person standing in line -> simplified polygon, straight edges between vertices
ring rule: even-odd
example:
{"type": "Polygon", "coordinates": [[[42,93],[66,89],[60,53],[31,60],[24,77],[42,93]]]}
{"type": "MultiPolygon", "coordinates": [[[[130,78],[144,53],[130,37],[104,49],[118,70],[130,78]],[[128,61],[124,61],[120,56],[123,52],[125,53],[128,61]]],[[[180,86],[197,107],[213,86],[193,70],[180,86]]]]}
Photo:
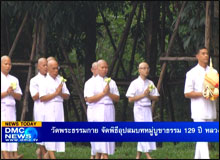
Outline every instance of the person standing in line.
{"type": "MultiPolygon", "coordinates": [[[[153,81],[152,81],[146,78],[149,74],[150,69],[148,64],[145,62],[143,62],[139,64],[138,72],[139,70],[139,77],[131,82],[127,91],[126,96],[127,97],[128,97],[129,102],[134,102],[134,110],[133,108],[135,122],[153,122],[152,113],[151,101],[158,101],[159,99],[159,94],[157,89],[154,85],[153,81]]],[[[154,142],[138,142],[137,147],[137,152],[136,159],[140,159],[141,158],[141,154],[143,151],[146,155],[147,159],[152,159],[149,153],[153,150],[156,150],[156,143],[154,142]]]]}
{"type": "MultiPolygon", "coordinates": [[[[90,85],[88,89],[86,101],[89,103],[95,103],[95,112],[93,109],[94,117],[94,122],[114,122],[115,120],[115,110],[113,101],[114,102],[118,102],[120,97],[119,94],[117,86],[114,80],[113,80],[106,82],[105,80],[108,70],[108,65],[106,61],[104,60],[99,60],[98,63],[98,75],[94,78],[93,83],[93,85],[90,85]]],[[[104,159],[108,159],[108,155],[113,155],[115,151],[115,142],[94,142],[94,151],[96,154],[96,159],[100,159],[101,157],[104,159]]]]}
{"type": "MultiPolygon", "coordinates": [[[[39,58],[38,61],[37,67],[39,72],[38,73],[37,75],[33,77],[30,81],[30,85],[29,89],[31,94],[31,96],[34,102],[34,112],[33,112],[35,122],[36,121],[41,121],[41,122],[45,121],[45,117],[44,113],[45,108],[44,103],[40,101],[39,96],[39,89],[40,83],[44,83],[45,82],[45,78],[47,73],[47,59],[45,58],[39,58]]],[[[36,143],[38,144],[38,149],[36,150],[37,158],[41,160],[46,153],[47,152],[45,147],[44,142],[40,143],[36,143]]]]}
{"type": "MultiPolygon", "coordinates": [[[[2,56],[1,59],[1,122],[4,121],[16,121],[16,100],[20,101],[21,100],[22,92],[19,83],[18,79],[14,76],[10,75],[9,73],[11,70],[12,65],[11,64],[11,60],[9,56],[2,56]]],[[[1,142],[1,152],[3,156],[3,159],[20,159],[24,156],[22,155],[24,154],[18,155],[17,151],[18,147],[18,143],[9,143],[1,142]]]]}
{"type": "MultiPolygon", "coordinates": [[[[96,76],[97,76],[98,72],[98,64],[99,63],[95,62],[92,64],[91,71],[93,74],[93,75],[90,79],[85,82],[84,89],[84,97],[87,102],[87,93],[89,92],[88,90],[91,85],[93,85],[93,81],[96,76]]],[[[87,109],[87,118],[88,122],[93,122],[94,120],[95,111],[95,107],[94,103],[90,103],[86,102],[88,106],[87,109]]],[[[95,159],[95,155],[96,155],[94,151],[94,142],[91,142],[91,155],[90,159],[95,159]]]]}
{"type": "MultiPolygon", "coordinates": [[[[214,121],[215,118],[216,120],[216,102],[210,100],[203,97],[203,83],[205,78],[205,74],[209,71],[210,67],[208,66],[209,58],[209,54],[208,50],[204,47],[202,47],[197,50],[196,57],[198,61],[198,64],[189,71],[186,74],[185,86],[184,91],[185,97],[191,99],[191,118],[192,118],[194,122],[207,122],[214,121]]],[[[195,154],[194,158],[197,159],[210,159],[209,155],[208,142],[197,142],[196,145],[195,150],[195,154]]]]}
{"type": "MultiPolygon", "coordinates": [[[[65,100],[69,99],[70,92],[69,94],[69,92],[64,81],[63,83],[60,77],[58,77],[58,72],[59,68],[58,64],[56,60],[51,60],[49,61],[48,62],[48,71],[47,75],[45,79],[45,83],[41,83],[39,87],[39,95],[41,102],[44,102],[45,110],[45,121],[48,122],[64,122],[64,117],[63,100],[65,100]]],[[[65,152],[65,142],[45,142],[45,146],[47,150],[47,152],[44,157],[44,158],[48,158],[55,159],[55,151],[60,152],[65,152]]]]}

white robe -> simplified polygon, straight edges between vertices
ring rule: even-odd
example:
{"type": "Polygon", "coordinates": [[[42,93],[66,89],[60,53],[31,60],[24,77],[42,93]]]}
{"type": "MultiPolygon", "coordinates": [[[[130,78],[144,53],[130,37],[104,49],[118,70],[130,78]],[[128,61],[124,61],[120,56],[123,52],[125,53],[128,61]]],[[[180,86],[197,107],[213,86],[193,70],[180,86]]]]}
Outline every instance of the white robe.
{"type": "MultiPolygon", "coordinates": [[[[93,112],[92,120],[90,121],[97,122],[114,122],[115,120],[115,110],[114,105],[112,99],[108,96],[106,96],[101,99],[98,102],[89,104],[92,108],[92,114],[93,112]]],[[[102,92],[105,87],[107,83],[103,80],[105,79],[103,78],[98,75],[93,79],[93,80],[90,86],[89,84],[87,90],[86,88],[86,93],[84,93],[84,97],[91,97],[97,95],[97,94],[102,92]]],[[[105,153],[109,155],[110,155],[114,154],[115,148],[115,142],[94,142],[94,153],[105,153]]],[[[118,89],[114,80],[110,80],[112,81],[109,84],[111,93],[119,96],[119,94],[118,89]]]]}
{"type": "MultiPolygon", "coordinates": [[[[92,108],[96,107],[91,104],[93,103],[90,103],[86,102],[87,106],[87,118],[88,122],[93,122],[94,120],[94,113],[92,113],[96,110],[92,108]]],[[[84,98],[88,97],[87,95],[89,87],[89,86],[93,85],[93,81],[95,77],[93,76],[85,82],[84,89],[84,98]]],[[[96,155],[95,151],[94,150],[94,142],[90,142],[91,144],[91,155],[96,155]]]]}
{"type": "MultiPolygon", "coordinates": [[[[13,96],[7,96],[3,98],[1,98],[1,121],[16,121],[16,102],[13,96]]],[[[22,95],[22,93],[21,89],[19,85],[19,82],[17,78],[9,74],[6,77],[1,71],[1,93],[7,91],[7,90],[11,84],[13,81],[13,83],[16,82],[16,89],[13,91],[16,93],[18,93],[22,95]]],[[[16,143],[5,143],[1,142],[1,151],[17,151],[18,144],[16,143]]]]}
{"type": "MultiPolygon", "coordinates": [[[[146,97],[134,102],[134,108],[133,110],[134,114],[134,118],[135,122],[153,122],[152,115],[151,104],[151,100],[146,97]]],[[[145,81],[141,79],[140,75],[138,78],[132,81],[127,91],[126,96],[127,97],[132,97],[137,96],[144,93],[144,92],[150,84],[154,84],[151,80],[147,79],[145,81]]],[[[137,147],[137,151],[142,152],[149,152],[153,150],[156,150],[156,143],[154,142],[138,142],[137,147]]],[[[157,88],[154,88],[150,93],[151,96],[159,96],[159,94],[157,88]]]]}
{"type": "MultiPolygon", "coordinates": [[[[29,86],[30,93],[32,97],[38,93],[39,93],[39,89],[40,83],[44,83],[45,81],[45,76],[39,73],[37,75],[30,80],[30,88],[29,86]]],[[[45,106],[44,108],[44,103],[40,101],[40,99],[34,101],[34,120],[37,121],[44,121],[45,117],[44,112],[45,114],[44,110],[45,106]]]]}
{"type": "MultiPolygon", "coordinates": [[[[200,98],[191,98],[191,117],[194,121],[195,122],[207,122],[212,121],[217,118],[215,117],[217,116],[216,109],[216,101],[207,100],[203,97],[198,97],[200,98]]],[[[208,66],[205,68],[202,67],[198,64],[186,73],[186,77],[184,90],[184,94],[189,93],[193,91],[198,92],[202,92],[204,88],[203,87],[203,83],[205,78],[205,74],[209,71],[210,67],[208,66]]],[[[209,159],[209,155],[208,142],[198,142],[196,143],[195,154],[195,159],[209,159]]],[[[217,73],[216,69],[214,71],[217,73]]]]}
{"type": "MultiPolygon", "coordinates": [[[[40,99],[34,101],[34,106],[33,113],[35,122],[36,121],[41,121],[41,122],[45,121],[45,111],[44,111],[45,109],[44,102],[41,102],[40,99]]],[[[40,73],[37,74],[37,75],[30,80],[30,88],[29,86],[30,93],[32,97],[36,95],[38,92],[39,94],[39,89],[40,83],[44,83],[45,81],[45,76],[40,73]]],[[[41,143],[37,143],[37,144],[41,145],[45,145],[44,144],[42,141],[41,143]]]]}
{"type": "MultiPolygon", "coordinates": [[[[63,98],[60,96],[56,96],[56,97],[48,101],[44,102],[45,110],[45,121],[48,122],[64,122],[64,115],[63,102],[63,98]]],[[[55,79],[53,78],[48,74],[47,75],[45,79],[45,82],[40,84],[39,89],[39,97],[54,93],[61,82],[61,80],[58,75],[55,79]]],[[[45,145],[46,149],[50,151],[65,152],[65,142],[45,142],[45,145]]],[[[65,83],[64,82],[62,89],[62,93],[70,94],[67,88],[65,83]]]]}
{"type": "MultiPolygon", "coordinates": [[[[217,114],[216,111],[216,101],[207,100],[203,97],[198,97],[200,98],[191,98],[191,118],[194,119],[216,119],[217,114]]],[[[209,70],[209,66],[205,67],[207,68],[205,69],[198,64],[186,73],[186,77],[184,90],[184,94],[187,93],[189,93],[193,91],[198,92],[202,92],[203,90],[203,84],[205,76],[205,75],[209,70]]],[[[217,72],[216,69],[215,72],[217,72]]]]}

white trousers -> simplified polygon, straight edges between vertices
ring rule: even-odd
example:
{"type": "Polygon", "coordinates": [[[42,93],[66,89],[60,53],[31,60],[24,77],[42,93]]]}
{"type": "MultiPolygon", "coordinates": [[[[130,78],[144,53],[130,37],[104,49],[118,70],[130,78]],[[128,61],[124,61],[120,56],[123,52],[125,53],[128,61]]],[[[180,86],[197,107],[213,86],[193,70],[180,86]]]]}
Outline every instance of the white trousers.
{"type": "MultiPolygon", "coordinates": [[[[97,104],[93,109],[93,117],[94,122],[114,122],[115,120],[115,110],[114,105],[97,104]]],[[[94,153],[105,153],[103,154],[113,155],[115,151],[115,142],[94,142],[94,150],[93,148],[94,153]]]]}
{"type": "MultiPolygon", "coordinates": [[[[45,104],[46,109],[45,110],[45,121],[48,122],[64,122],[64,117],[63,102],[50,102],[45,104]]],[[[45,146],[48,151],[65,152],[65,142],[45,142],[45,146]]]]}
{"type": "MultiPolygon", "coordinates": [[[[210,159],[209,155],[208,142],[197,142],[196,145],[195,150],[195,154],[194,159],[210,159]]],[[[214,120],[198,119],[194,119],[194,122],[209,122],[214,120]]]]}
{"type": "MultiPolygon", "coordinates": [[[[134,106],[133,113],[134,111],[134,118],[135,122],[151,122],[153,121],[152,116],[151,106],[144,107],[142,106],[134,106]]],[[[151,152],[152,150],[156,150],[156,143],[154,142],[138,142],[137,147],[137,151],[142,152],[151,152]]]]}
{"type": "MultiPolygon", "coordinates": [[[[95,112],[94,113],[95,109],[95,106],[92,106],[88,105],[87,110],[87,118],[88,122],[94,122],[94,118],[95,114],[94,116],[95,112]]],[[[91,146],[91,155],[94,155],[92,156],[96,155],[96,154],[94,150],[94,142],[90,142],[91,146]]]]}
{"type": "MultiPolygon", "coordinates": [[[[15,106],[8,106],[4,104],[1,103],[1,122],[4,121],[16,121],[16,110],[15,106]]],[[[2,139],[1,141],[1,151],[17,151],[18,145],[18,143],[8,143],[2,142],[2,139]]]]}
{"type": "MultiPolygon", "coordinates": [[[[42,122],[45,121],[45,113],[44,109],[45,111],[45,107],[43,103],[44,102],[35,102],[34,105],[34,109],[33,113],[34,117],[34,121],[38,121],[42,122]]],[[[43,142],[39,142],[35,144],[41,145],[45,145],[45,143],[43,142]]]]}

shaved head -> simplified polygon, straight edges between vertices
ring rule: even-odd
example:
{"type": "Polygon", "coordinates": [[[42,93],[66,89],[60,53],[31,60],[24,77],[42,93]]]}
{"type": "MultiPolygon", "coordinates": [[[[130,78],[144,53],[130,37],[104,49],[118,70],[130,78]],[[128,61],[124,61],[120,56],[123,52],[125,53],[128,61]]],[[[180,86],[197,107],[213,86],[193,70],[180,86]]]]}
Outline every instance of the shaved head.
{"type": "Polygon", "coordinates": [[[106,61],[102,59],[98,61],[98,73],[101,77],[105,77],[107,75],[108,69],[108,65],[106,61]]]}
{"type": "Polygon", "coordinates": [[[96,68],[98,66],[98,62],[93,62],[92,64],[92,68],[96,68]]]}
{"type": "Polygon", "coordinates": [[[43,58],[39,58],[38,61],[38,68],[39,72],[43,75],[46,75],[47,71],[47,59],[42,57],[43,58]]]}
{"type": "Polygon", "coordinates": [[[105,60],[101,59],[97,62],[98,64],[98,66],[104,63],[108,64],[107,63],[105,60]]]}
{"type": "Polygon", "coordinates": [[[59,68],[58,63],[57,61],[52,59],[53,60],[48,61],[48,72],[51,77],[56,78],[57,77],[59,68]]]}
{"type": "Polygon", "coordinates": [[[96,76],[98,73],[98,62],[93,62],[92,65],[91,71],[93,74],[93,76],[96,76]]]}
{"type": "Polygon", "coordinates": [[[142,79],[146,79],[149,74],[150,69],[148,63],[145,62],[141,62],[139,65],[138,69],[140,76],[142,79]]]}
{"type": "Polygon", "coordinates": [[[1,57],[1,72],[6,75],[8,75],[8,74],[11,70],[12,65],[11,64],[11,58],[9,56],[5,55],[1,57]]]}
{"type": "Polygon", "coordinates": [[[52,56],[51,56],[47,58],[47,61],[54,60],[56,60],[56,58],[52,56]]]}
{"type": "Polygon", "coordinates": [[[1,64],[5,59],[9,59],[11,62],[11,58],[9,56],[5,55],[1,57],[1,64]]]}
{"type": "Polygon", "coordinates": [[[139,64],[139,68],[146,66],[149,66],[148,63],[144,62],[142,62],[139,64]]]}
{"type": "Polygon", "coordinates": [[[48,67],[50,67],[54,65],[55,64],[59,65],[57,64],[59,63],[55,60],[52,59],[48,61],[48,67]]]}

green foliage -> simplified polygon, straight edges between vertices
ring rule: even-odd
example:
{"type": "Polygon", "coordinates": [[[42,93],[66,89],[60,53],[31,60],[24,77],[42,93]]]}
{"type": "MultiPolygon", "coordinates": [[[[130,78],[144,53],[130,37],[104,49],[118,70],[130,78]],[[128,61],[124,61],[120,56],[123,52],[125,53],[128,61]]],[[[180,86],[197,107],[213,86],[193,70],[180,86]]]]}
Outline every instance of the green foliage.
{"type": "MultiPolygon", "coordinates": [[[[112,62],[115,52],[112,45],[103,22],[100,12],[102,11],[107,20],[107,23],[112,35],[114,42],[117,48],[124,30],[127,20],[132,9],[132,5],[133,1],[57,1],[31,1],[27,2],[23,1],[1,1],[1,12],[2,32],[7,33],[3,29],[7,28],[8,35],[2,36],[3,43],[8,42],[9,48],[15,37],[26,12],[29,13],[27,24],[25,25],[24,32],[19,40],[15,50],[14,57],[20,60],[28,60],[30,55],[32,44],[33,25],[36,20],[46,24],[46,57],[53,56],[62,62],[64,59],[60,45],[61,40],[67,53],[70,61],[75,64],[74,71],[79,81],[81,89],[83,86],[85,75],[85,53],[86,43],[85,41],[87,36],[85,30],[90,18],[90,10],[93,8],[97,15],[96,20],[96,59],[104,59],[108,62],[109,66],[112,62]]],[[[204,45],[205,25],[205,1],[191,1],[186,4],[183,14],[181,16],[181,21],[178,32],[179,39],[175,41],[171,51],[171,56],[192,56],[199,45],[204,45]]],[[[147,2],[143,2],[143,8],[140,21],[140,30],[137,29],[137,17],[140,5],[138,5],[136,12],[131,25],[131,29],[127,40],[122,61],[127,73],[130,66],[132,48],[136,34],[139,32],[132,73],[132,79],[138,77],[138,72],[137,67],[139,63],[146,60],[146,37],[147,31],[146,18],[149,12],[146,7],[147,2]]],[[[189,104],[183,95],[183,86],[186,73],[196,62],[169,62],[167,66],[167,77],[166,82],[179,78],[182,82],[178,88],[179,84],[170,86],[176,117],[179,117],[180,113],[184,112],[188,116],[182,117],[185,121],[189,115],[189,104]],[[178,102],[185,102],[180,104],[178,102]]],[[[157,44],[158,57],[156,63],[156,78],[158,78],[161,72],[161,64],[159,60],[160,53],[163,49],[160,45],[161,41],[165,41],[165,50],[166,52],[175,25],[182,2],[175,1],[169,1],[165,3],[165,19],[164,40],[160,39],[161,35],[161,24],[162,10],[160,14],[159,29],[156,35],[158,39],[157,44]]],[[[119,101],[117,111],[118,120],[123,113],[123,100],[119,101]]],[[[133,120],[132,104],[128,104],[128,109],[126,114],[128,120],[133,120]]],[[[119,69],[118,78],[123,79],[129,79],[122,74],[122,69],[119,69]]],[[[127,88],[119,87],[120,95],[125,95],[127,88]]],[[[66,78],[71,79],[70,70],[65,67],[66,78]]],[[[71,85],[71,93],[77,93],[72,83],[71,85]]],[[[79,110],[81,104],[76,102],[79,110]]],[[[4,43],[1,48],[6,48],[4,43]]],[[[154,2],[159,5],[163,3],[154,2]]]]}
{"type": "MultiPolygon", "coordinates": [[[[150,153],[151,157],[155,159],[193,159],[195,150],[195,144],[193,141],[192,143],[186,142],[181,142],[175,145],[174,144],[170,142],[165,142],[167,143],[163,143],[163,147],[157,147],[157,150],[154,151],[150,153]]],[[[64,152],[59,152],[61,153],[56,152],[55,154],[58,159],[89,159],[91,151],[90,144],[86,143],[88,145],[77,144],[73,145],[72,143],[66,143],[66,151],[64,152]]],[[[109,158],[112,159],[134,159],[136,155],[136,153],[137,143],[133,142],[123,142],[122,145],[116,145],[116,150],[114,155],[110,155],[109,158]]],[[[24,159],[35,159],[37,158],[35,153],[37,146],[36,144],[30,143],[20,143],[18,149],[18,153],[20,154],[24,154],[24,159]]],[[[212,143],[212,147],[210,149],[209,147],[210,155],[210,159],[219,159],[219,143],[212,143]]],[[[146,157],[143,153],[141,159],[145,159],[146,157]]]]}
{"type": "Polygon", "coordinates": [[[184,11],[181,17],[181,21],[182,21],[181,25],[179,29],[179,33],[183,40],[183,46],[187,53],[191,53],[191,57],[193,55],[198,47],[202,45],[204,46],[205,25],[205,3],[196,1],[197,2],[188,2],[184,9],[184,11]]]}

